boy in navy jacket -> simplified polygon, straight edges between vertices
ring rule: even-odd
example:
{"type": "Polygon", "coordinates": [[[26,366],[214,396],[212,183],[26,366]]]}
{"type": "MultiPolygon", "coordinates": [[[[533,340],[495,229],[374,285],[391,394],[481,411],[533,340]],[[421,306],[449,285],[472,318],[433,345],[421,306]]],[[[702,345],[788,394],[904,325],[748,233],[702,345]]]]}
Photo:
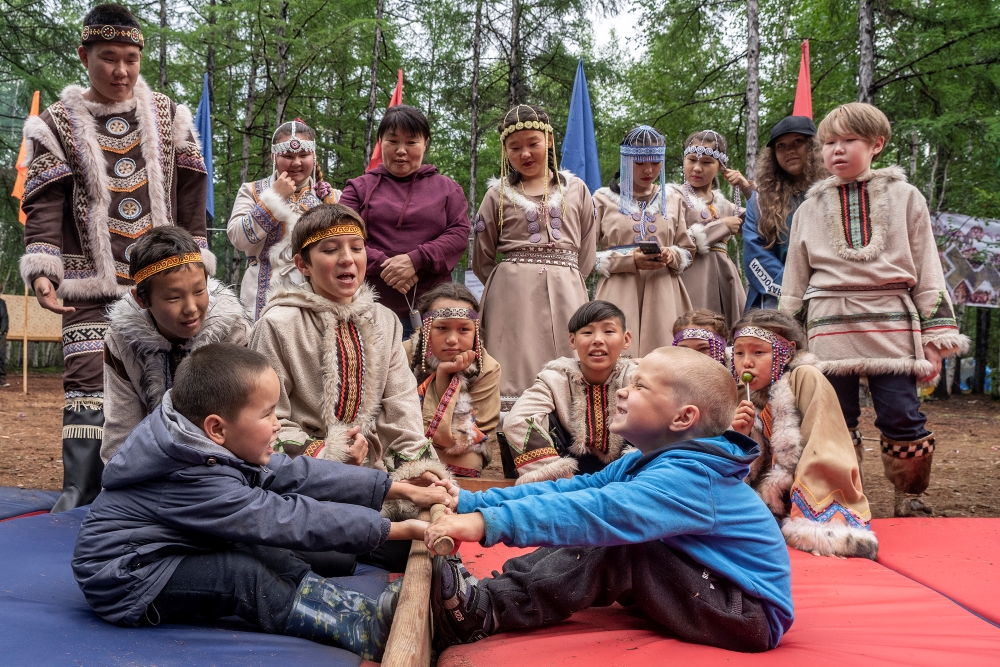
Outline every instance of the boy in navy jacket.
{"type": "Polygon", "coordinates": [[[385,472],[308,457],[291,458],[270,452],[280,427],[274,411],[279,398],[279,380],[263,355],[236,345],[216,343],[199,348],[179,365],[172,389],[166,393],[160,406],[139,424],[104,468],[102,489],[81,526],[72,561],[74,575],[89,604],[105,621],[125,625],[189,622],[198,618],[210,620],[236,615],[265,632],[290,634],[346,648],[370,660],[380,660],[402,584],[392,583],[376,600],[316,575],[288,549],[365,553],[389,539],[421,539],[427,523],[420,521],[391,522],[378,513],[385,499],[408,499],[423,508],[441,502],[454,506],[453,498],[441,487],[426,488],[391,481],[385,472]]]}
{"type": "Polygon", "coordinates": [[[475,493],[450,489],[459,496],[458,513],[443,516],[424,533],[428,545],[444,535],[489,546],[500,542],[513,546],[541,545],[537,551],[506,562],[501,576],[477,582],[456,557],[436,558],[432,593],[438,646],[475,641],[498,632],[535,628],[565,619],[578,610],[618,602],[637,606],[645,615],[687,641],[743,652],[758,652],[774,648],[793,621],[789,560],[783,538],[768,508],[743,480],[759,451],[755,442],[729,429],[738,403],[735,383],[726,369],[708,357],[680,347],[658,349],[640,361],[629,386],[618,391],[617,413],[610,428],[639,449],[610,464],[599,473],[475,493]]]}

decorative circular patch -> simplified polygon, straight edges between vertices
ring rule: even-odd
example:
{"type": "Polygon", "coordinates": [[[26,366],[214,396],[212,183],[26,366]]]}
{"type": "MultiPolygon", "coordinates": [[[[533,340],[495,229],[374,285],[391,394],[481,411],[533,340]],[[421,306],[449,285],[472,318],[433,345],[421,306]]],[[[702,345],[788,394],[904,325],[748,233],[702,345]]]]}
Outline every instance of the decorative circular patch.
{"type": "Polygon", "coordinates": [[[554,218],[550,220],[550,225],[554,230],[558,230],[560,229],[562,224],[562,220],[558,218],[554,218]]]}
{"type": "Polygon", "coordinates": [[[132,220],[136,218],[141,214],[142,210],[140,203],[136,200],[132,198],[125,199],[119,204],[118,209],[119,213],[127,220],[132,220]]]}
{"type": "Polygon", "coordinates": [[[113,26],[109,25],[104,25],[101,29],[101,35],[104,39],[109,40],[114,39],[115,35],[115,30],[113,26]]]}
{"type": "Polygon", "coordinates": [[[553,239],[557,240],[561,239],[562,235],[559,229],[558,230],[557,228],[552,230],[551,235],[553,239]]]}
{"type": "Polygon", "coordinates": [[[477,215],[474,227],[476,233],[481,233],[485,231],[485,223],[481,215],[477,215]]]}
{"type": "Polygon", "coordinates": [[[638,222],[642,219],[642,213],[638,211],[636,211],[631,214],[632,219],[638,222]]]}
{"type": "Polygon", "coordinates": [[[637,224],[634,224],[632,228],[634,232],[641,232],[642,230],[641,225],[637,224]]]}
{"type": "Polygon", "coordinates": [[[114,168],[115,174],[119,177],[124,178],[133,175],[136,170],[136,165],[135,161],[129,158],[121,158],[116,163],[114,168]]]}
{"type": "Polygon", "coordinates": [[[529,239],[531,242],[537,244],[541,239],[541,235],[537,233],[530,235],[529,239]]]}
{"type": "Polygon", "coordinates": [[[561,208],[554,206],[549,207],[549,216],[552,218],[561,218],[561,208]]]}
{"type": "Polygon", "coordinates": [[[130,262],[131,257],[131,253],[136,244],[137,243],[132,243],[125,248],[124,254],[125,260],[130,262]]]}
{"type": "Polygon", "coordinates": [[[526,219],[530,222],[535,222],[538,218],[538,214],[537,210],[531,209],[525,210],[525,215],[526,219]]]}
{"type": "Polygon", "coordinates": [[[292,138],[289,142],[289,148],[294,151],[298,151],[301,147],[301,142],[297,139],[292,138]]]}
{"type": "Polygon", "coordinates": [[[137,44],[141,42],[142,38],[141,34],[138,28],[131,28],[133,29],[129,32],[129,36],[133,42],[137,43],[137,44]]]}
{"type": "Polygon", "coordinates": [[[129,131],[130,127],[129,123],[125,119],[118,117],[107,120],[106,127],[107,131],[113,135],[117,136],[121,136],[125,134],[129,131]]]}
{"type": "Polygon", "coordinates": [[[537,234],[540,230],[540,225],[536,222],[529,222],[527,226],[527,231],[531,234],[537,234]]]}

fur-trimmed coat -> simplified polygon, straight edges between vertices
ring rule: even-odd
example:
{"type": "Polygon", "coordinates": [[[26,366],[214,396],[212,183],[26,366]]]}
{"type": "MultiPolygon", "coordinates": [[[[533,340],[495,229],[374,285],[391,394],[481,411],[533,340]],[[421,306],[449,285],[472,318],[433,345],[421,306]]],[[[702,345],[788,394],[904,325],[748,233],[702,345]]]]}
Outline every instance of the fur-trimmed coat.
{"type": "Polygon", "coordinates": [[[607,429],[616,411],[618,389],[629,383],[638,362],[621,357],[604,385],[591,385],[585,380],[578,360],[564,357],[548,363],[538,375],[535,382],[517,401],[504,421],[503,432],[512,452],[518,475],[517,484],[572,477],[578,468],[577,458],[593,454],[604,464],[617,460],[629,447],[622,438],[607,429]],[[554,412],[571,437],[567,456],[561,456],[550,430],[549,415],[554,412]]]}
{"type": "Polygon", "coordinates": [[[685,220],[689,236],[697,251],[694,256],[690,267],[681,275],[694,309],[706,309],[724,315],[730,328],[742,315],[746,300],[746,294],[737,268],[728,255],[727,243],[731,236],[729,229],[720,219],[738,214],[735,204],[726,199],[720,190],[713,190],[713,204],[719,219],[713,219],[708,204],[695,194],[685,198],[685,190],[682,185],[671,184],[667,186],[679,195],[685,203],[685,220]]]}
{"type": "Polygon", "coordinates": [[[823,555],[876,558],[878,546],[877,538],[870,530],[871,511],[862,487],[858,463],[852,441],[834,388],[815,365],[815,355],[800,351],[791,361],[782,377],[773,386],[752,395],[757,417],[751,436],[761,447],[762,453],[752,465],[746,481],[756,490],[778,520],[787,543],[794,548],[823,555]]]}
{"type": "Polygon", "coordinates": [[[391,310],[375,302],[374,291],[364,283],[350,304],[339,304],[314,293],[309,282],[299,286],[273,294],[252,332],[250,347],[268,357],[282,384],[276,413],[280,421],[279,444],[290,443],[288,451],[305,449],[307,454],[341,462],[349,461],[347,430],[357,426],[369,442],[368,456],[365,465],[412,478],[430,467],[447,477],[424,433],[416,383],[403,348],[401,323],[391,310]]]}
{"type": "Polygon", "coordinates": [[[211,277],[208,282],[210,294],[209,306],[201,330],[182,345],[173,345],[159,332],[149,310],[140,308],[130,292],[113,303],[109,310],[109,329],[104,340],[104,404],[105,418],[101,451],[102,460],[107,463],[135,427],[159,405],[166,391],[171,388],[173,375],[180,361],[196,349],[212,343],[223,342],[246,346],[249,340],[250,326],[238,298],[232,290],[211,277]]]}
{"type": "Polygon", "coordinates": [[[190,111],[161,94],[151,91],[141,76],[137,79],[131,100],[105,105],[84,100],[84,88],[74,85],[65,87],[59,100],[41,114],[26,121],[23,133],[27,150],[25,161],[27,172],[22,207],[27,218],[24,232],[26,248],[19,269],[26,284],[43,275],[56,284],[58,297],[75,301],[115,298],[126,293],[133,283],[129,271],[129,253],[137,238],[154,227],[175,224],[190,231],[200,248],[210,275],[215,272],[215,258],[207,247],[205,198],[207,190],[207,172],[190,111]]]}
{"type": "Polygon", "coordinates": [[[794,216],[778,309],[799,317],[806,325],[810,349],[821,359],[820,368],[827,374],[891,374],[925,376],[933,370],[926,358],[922,347],[929,342],[947,355],[968,350],[969,339],[959,333],[924,198],[918,189],[907,183],[903,170],[895,166],[867,172],[855,181],[845,182],[833,176],[814,185],[794,216]]]}
{"type": "MultiPolygon", "coordinates": [[[[403,345],[418,382],[427,382],[421,400],[423,424],[426,432],[440,409],[440,414],[432,441],[439,457],[446,465],[472,469],[480,471],[491,463],[500,413],[500,389],[501,366],[483,348],[481,361],[473,364],[460,374],[459,391],[446,402],[439,393],[435,381],[426,379],[434,377],[439,361],[431,355],[428,366],[429,373],[421,373],[420,360],[413,358],[414,345],[419,349],[419,330],[403,345]]],[[[461,472],[451,469],[455,474],[461,476],[461,472]]]]}
{"type": "MultiPolygon", "coordinates": [[[[241,284],[240,298],[253,321],[259,318],[266,304],[268,292],[272,290],[285,289],[304,283],[304,279],[294,265],[290,244],[292,231],[301,214],[323,203],[313,192],[313,178],[309,178],[296,193],[287,198],[280,197],[272,187],[278,175],[274,173],[269,177],[241,185],[236,197],[227,227],[227,236],[234,247],[246,253],[248,258],[248,266],[241,284]]],[[[334,197],[340,195],[334,190],[334,197]]]]}
{"type": "Polygon", "coordinates": [[[674,189],[658,190],[643,211],[637,202],[633,202],[631,215],[623,214],[619,209],[621,196],[605,186],[593,194],[598,226],[598,250],[595,269],[600,275],[595,298],[613,303],[623,310],[637,356],[642,357],[658,348],[672,343],[672,327],[677,318],[693,308],[680,274],[691,264],[696,249],[686,231],[685,202],[674,189]],[[662,248],[668,249],[671,260],[664,268],[657,270],[637,270],[633,254],[638,251],[636,238],[649,242],[654,241],[662,248]],[[661,195],[666,196],[666,216],[661,214],[661,195]],[[645,218],[645,222],[637,222],[633,216],[645,218]]]}
{"type": "Polygon", "coordinates": [[[505,410],[532,383],[544,364],[555,358],[574,355],[568,341],[567,325],[574,312],[589,300],[585,282],[594,265],[596,249],[595,214],[591,194],[582,180],[565,171],[560,173],[565,182],[561,189],[553,183],[550,187],[548,206],[564,216],[557,231],[552,226],[551,217],[542,204],[541,198],[525,196],[519,189],[492,178],[473,225],[475,235],[471,255],[471,268],[485,285],[481,301],[481,320],[483,343],[502,367],[501,394],[505,410]],[[556,251],[546,256],[558,259],[559,264],[523,261],[523,254],[545,254],[546,250],[556,251]],[[501,190],[503,194],[503,220],[498,219],[501,190]],[[532,236],[532,224],[538,224],[538,231],[532,236]],[[527,219],[529,213],[537,217],[534,223],[527,219]],[[498,253],[505,256],[503,261],[497,262],[498,253]]]}

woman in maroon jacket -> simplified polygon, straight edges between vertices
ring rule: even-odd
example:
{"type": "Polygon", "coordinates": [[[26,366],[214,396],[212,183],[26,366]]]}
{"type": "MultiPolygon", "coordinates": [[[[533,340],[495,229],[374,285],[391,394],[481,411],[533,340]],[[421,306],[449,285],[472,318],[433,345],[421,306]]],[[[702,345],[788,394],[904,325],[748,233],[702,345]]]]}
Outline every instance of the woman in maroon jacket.
{"type": "Polygon", "coordinates": [[[410,311],[421,295],[440,283],[450,281],[452,272],[467,247],[471,227],[468,215],[468,203],[460,185],[437,171],[433,165],[422,164],[424,154],[431,138],[427,118],[413,106],[399,105],[388,109],[378,127],[377,139],[381,147],[383,164],[361,176],[348,181],[339,202],[357,211],[367,224],[367,279],[376,289],[384,305],[393,310],[402,321],[405,339],[411,334],[410,311]]]}

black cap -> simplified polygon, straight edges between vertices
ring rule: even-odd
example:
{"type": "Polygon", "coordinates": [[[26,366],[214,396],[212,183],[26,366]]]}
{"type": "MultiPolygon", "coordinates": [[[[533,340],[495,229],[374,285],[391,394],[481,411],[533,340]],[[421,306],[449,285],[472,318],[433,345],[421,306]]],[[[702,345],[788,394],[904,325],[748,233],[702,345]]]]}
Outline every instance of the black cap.
{"type": "Polygon", "coordinates": [[[815,136],[817,133],[817,129],[813,121],[809,118],[805,116],[788,116],[779,121],[771,130],[770,137],[766,145],[768,147],[772,147],[779,137],[785,134],[792,133],[796,133],[808,136],[815,136]]]}

